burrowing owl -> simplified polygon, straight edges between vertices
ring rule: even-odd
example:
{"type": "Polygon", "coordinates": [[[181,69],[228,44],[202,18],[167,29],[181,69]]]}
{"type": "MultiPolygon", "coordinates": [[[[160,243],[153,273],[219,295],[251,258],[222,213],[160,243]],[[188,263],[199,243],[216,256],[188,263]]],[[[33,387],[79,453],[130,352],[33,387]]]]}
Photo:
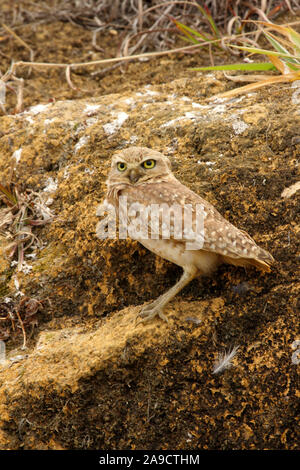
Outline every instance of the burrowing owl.
{"type": "MultiPolygon", "coordinates": [[[[142,215],[136,209],[136,205],[143,208],[144,213],[151,214],[146,218],[142,219],[146,229],[146,234],[132,230],[129,236],[137,240],[152,252],[182,267],[183,273],[179,281],[170,289],[154,301],[142,308],[139,316],[142,321],[148,320],[158,315],[164,320],[168,320],[163,312],[165,306],[179,291],[198,275],[211,273],[218,265],[224,262],[239,266],[254,266],[265,271],[270,271],[270,265],[275,261],[270,253],[259,247],[247,233],[239,229],[223,218],[219,212],[208,202],[178,181],[172,173],[169,159],[159,152],[143,147],[131,147],[115,154],[112,159],[111,168],[107,181],[106,205],[113,207],[120,216],[120,200],[126,200],[127,207],[134,206],[134,211],[126,210],[126,222],[130,222],[133,216],[142,215]],[[179,214],[171,210],[164,220],[163,213],[168,207],[188,209],[185,213],[191,214],[190,220],[183,217],[180,221],[182,229],[180,234],[179,214]],[[196,224],[200,214],[200,237],[196,224]],[[175,229],[177,223],[178,234],[175,229]]],[[[97,227],[97,235],[101,236],[99,223],[97,227]]]]}

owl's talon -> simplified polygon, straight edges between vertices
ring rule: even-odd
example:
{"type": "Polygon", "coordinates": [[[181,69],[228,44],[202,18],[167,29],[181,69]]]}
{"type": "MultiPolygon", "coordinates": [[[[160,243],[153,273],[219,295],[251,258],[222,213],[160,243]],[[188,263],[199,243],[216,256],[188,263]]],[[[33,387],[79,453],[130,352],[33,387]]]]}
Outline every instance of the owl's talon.
{"type": "Polygon", "coordinates": [[[151,305],[152,304],[148,305],[143,308],[142,309],[137,316],[136,320],[138,320],[136,324],[143,323],[150,321],[156,316],[158,315],[163,321],[168,322],[168,319],[164,314],[161,308],[153,306],[151,305]]]}

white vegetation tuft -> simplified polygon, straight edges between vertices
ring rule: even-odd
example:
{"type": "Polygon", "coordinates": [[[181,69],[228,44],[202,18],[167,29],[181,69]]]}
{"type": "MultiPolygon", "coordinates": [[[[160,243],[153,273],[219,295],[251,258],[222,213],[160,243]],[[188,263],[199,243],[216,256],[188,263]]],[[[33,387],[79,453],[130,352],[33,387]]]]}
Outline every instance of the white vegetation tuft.
{"type": "Polygon", "coordinates": [[[232,367],[232,360],[235,356],[240,346],[236,346],[232,349],[227,354],[226,351],[223,353],[219,353],[218,359],[216,361],[213,370],[213,374],[217,374],[224,371],[224,370],[229,368],[232,367]]]}

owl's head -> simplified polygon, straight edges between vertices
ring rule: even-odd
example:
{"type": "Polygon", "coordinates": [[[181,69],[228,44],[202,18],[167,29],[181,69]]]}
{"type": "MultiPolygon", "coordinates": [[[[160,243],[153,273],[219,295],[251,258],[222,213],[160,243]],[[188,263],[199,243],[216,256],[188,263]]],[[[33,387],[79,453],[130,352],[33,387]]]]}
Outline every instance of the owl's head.
{"type": "Polygon", "coordinates": [[[143,183],[156,178],[162,178],[171,175],[171,164],[168,158],[159,152],[145,147],[130,147],[113,155],[111,164],[111,168],[108,179],[108,184],[124,183],[133,185],[143,183]]]}

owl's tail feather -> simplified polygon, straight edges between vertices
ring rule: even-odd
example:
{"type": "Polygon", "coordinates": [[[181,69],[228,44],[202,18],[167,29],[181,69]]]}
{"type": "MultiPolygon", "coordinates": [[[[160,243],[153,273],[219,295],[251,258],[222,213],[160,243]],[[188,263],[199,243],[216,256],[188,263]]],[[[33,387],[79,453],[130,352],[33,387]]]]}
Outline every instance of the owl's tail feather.
{"type": "Polygon", "coordinates": [[[263,271],[268,272],[272,271],[271,270],[271,265],[274,261],[273,259],[272,263],[256,259],[248,259],[248,265],[252,265],[263,271]]]}
{"type": "Polygon", "coordinates": [[[275,261],[272,255],[268,252],[266,250],[260,249],[259,256],[255,258],[242,258],[244,257],[238,258],[232,258],[228,256],[223,256],[224,261],[230,264],[232,264],[236,266],[241,266],[245,267],[250,266],[254,266],[259,269],[266,272],[270,272],[271,270],[271,266],[275,261]]]}

